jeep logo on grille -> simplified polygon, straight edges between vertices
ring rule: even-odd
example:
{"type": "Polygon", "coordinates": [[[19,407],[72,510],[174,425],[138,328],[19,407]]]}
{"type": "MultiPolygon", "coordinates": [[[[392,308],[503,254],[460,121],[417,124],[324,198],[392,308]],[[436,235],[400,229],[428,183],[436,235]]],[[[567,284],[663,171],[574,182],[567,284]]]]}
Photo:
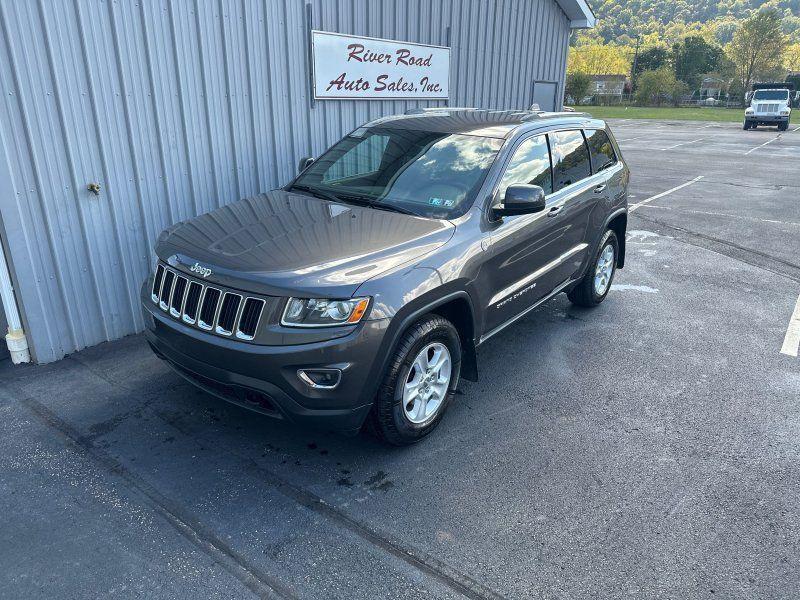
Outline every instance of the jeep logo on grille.
{"type": "Polygon", "coordinates": [[[196,262],[193,266],[190,267],[190,271],[202,276],[204,279],[211,275],[213,271],[209,268],[203,266],[196,262]]]}

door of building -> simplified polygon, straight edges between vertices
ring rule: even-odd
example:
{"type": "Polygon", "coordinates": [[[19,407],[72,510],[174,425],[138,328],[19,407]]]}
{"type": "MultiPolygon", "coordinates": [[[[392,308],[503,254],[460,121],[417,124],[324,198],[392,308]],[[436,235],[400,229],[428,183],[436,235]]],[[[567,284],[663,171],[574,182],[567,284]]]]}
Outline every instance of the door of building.
{"type": "Polygon", "coordinates": [[[541,110],[548,111],[555,111],[560,105],[557,98],[558,85],[557,82],[545,81],[535,81],[533,88],[533,103],[538,104],[541,110]]]}

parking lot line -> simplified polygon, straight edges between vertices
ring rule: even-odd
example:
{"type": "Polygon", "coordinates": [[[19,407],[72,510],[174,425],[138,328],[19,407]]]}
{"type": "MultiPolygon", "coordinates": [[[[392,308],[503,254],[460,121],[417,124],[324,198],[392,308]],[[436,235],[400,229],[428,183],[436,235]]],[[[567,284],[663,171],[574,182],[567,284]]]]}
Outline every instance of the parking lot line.
{"type": "Polygon", "coordinates": [[[766,219],[726,213],[722,212],[708,211],[703,211],[671,206],[662,206],[650,204],[647,208],[654,209],[675,210],[686,213],[713,216],[763,223],[778,224],[788,226],[800,226],[800,222],[786,221],[771,219],[766,219]]]}
{"type": "Polygon", "coordinates": [[[699,138],[694,140],[693,140],[676,144],[672,146],[660,149],[662,151],[673,149],[682,146],[694,143],[701,141],[706,138],[699,138]]]}
{"type": "Polygon", "coordinates": [[[771,143],[775,141],[781,137],[781,134],[779,134],[774,138],[772,138],[766,142],[749,150],[745,153],[745,155],[749,155],[750,153],[771,143]]]}
{"type": "Polygon", "coordinates": [[[789,323],[781,350],[782,354],[797,357],[800,346],[800,295],[798,298],[793,313],[789,323]]]}
{"type": "Polygon", "coordinates": [[[800,130],[800,126],[797,127],[792,130],[792,132],[796,132],[796,131],[800,130]]]}
{"type": "Polygon", "coordinates": [[[646,136],[637,136],[637,137],[622,139],[617,140],[619,143],[631,141],[640,139],[646,136]]]}
{"type": "Polygon", "coordinates": [[[630,206],[629,209],[629,213],[633,212],[641,206],[657,199],[661,198],[695,183],[703,178],[705,176],[700,175],[689,181],[677,186],[643,200],[630,206]]]}

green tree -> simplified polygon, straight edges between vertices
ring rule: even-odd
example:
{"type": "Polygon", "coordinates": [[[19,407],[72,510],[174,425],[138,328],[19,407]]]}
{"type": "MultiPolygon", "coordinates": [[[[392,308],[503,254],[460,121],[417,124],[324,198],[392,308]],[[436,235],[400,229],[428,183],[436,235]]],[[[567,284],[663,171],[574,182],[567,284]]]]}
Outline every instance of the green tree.
{"type": "Polygon", "coordinates": [[[578,104],[586,95],[592,80],[589,75],[579,72],[576,73],[572,73],[567,76],[565,86],[565,96],[571,97],[578,104]]]}
{"type": "Polygon", "coordinates": [[[696,89],[700,85],[702,75],[717,69],[723,56],[722,48],[710,44],[700,36],[688,36],[681,41],[673,45],[671,54],[676,78],[684,82],[692,89],[696,89]]]}
{"type": "Polygon", "coordinates": [[[677,105],[681,95],[686,92],[687,87],[684,82],[677,80],[673,71],[667,65],[656,70],[646,71],[642,73],[638,81],[636,97],[638,103],[644,105],[655,105],[660,106],[665,100],[670,99],[677,105]]]}
{"type": "Polygon", "coordinates": [[[588,32],[580,33],[576,38],[591,35],[595,42],[633,46],[637,38],[641,38],[642,48],[658,45],[670,46],[688,35],[699,35],[712,44],[727,45],[744,20],[761,10],[772,8],[779,12],[784,33],[790,36],[794,43],[800,43],[800,0],[588,0],[597,18],[597,26],[588,32]]]}
{"type": "Polygon", "coordinates": [[[788,37],[783,33],[780,13],[775,10],[764,10],[748,18],[735,33],[731,42],[727,48],[727,54],[735,67],[737,78],[742,90],[749,90],[752,83],[758,79],[775,73],[782,68],[784,54],[788,44],[788,37]]]}
{"type": "Polygon", "coordinates": [[[800,43],[796,43],[788,46],[785,53],[784,66],[791,71],[800,71],[800,43]]]}
{"type": "Polygon", "coordinates": [[[640,72],[651,70],[656,70],[666,65],[669,59],[669,51],[664,46],[656,46],[647,48],[640,52],[637,62],[637,65],[640,72]]]}
{"type": "Polygon", "coordinates": [[[635,65],[632,65],[631,72],[631,78],[635,85],[639,77],[644,71],[654,71],[666,65],[669,59],[669,53],[667,49],[661,46],[654,46],[641,51],[635,61],[635,65]]]}
{"type": "Polygon", "coordinates": [[[568,56],[567,73],[574,73],[580,72],[588,74],[626,74],[630,66],[631,49],[623,46],[598,44],[598,43],[578,44],[570,49],[568,56]]]}

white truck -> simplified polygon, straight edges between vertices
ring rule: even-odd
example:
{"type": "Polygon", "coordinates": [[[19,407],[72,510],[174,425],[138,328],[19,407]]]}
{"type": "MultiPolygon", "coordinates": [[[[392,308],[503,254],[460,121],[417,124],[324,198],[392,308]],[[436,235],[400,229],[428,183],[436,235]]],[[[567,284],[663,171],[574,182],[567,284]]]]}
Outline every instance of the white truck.
{"type": "Polygon", "coordinates": [[[791,112],[791,89],[777,88],[769,89],[754,89],[750,101],[750,106],[746,108],[743,129],[747,130],[762,125],[777,125],[779,131],[786,131],[790,122],[791,112]]]}

